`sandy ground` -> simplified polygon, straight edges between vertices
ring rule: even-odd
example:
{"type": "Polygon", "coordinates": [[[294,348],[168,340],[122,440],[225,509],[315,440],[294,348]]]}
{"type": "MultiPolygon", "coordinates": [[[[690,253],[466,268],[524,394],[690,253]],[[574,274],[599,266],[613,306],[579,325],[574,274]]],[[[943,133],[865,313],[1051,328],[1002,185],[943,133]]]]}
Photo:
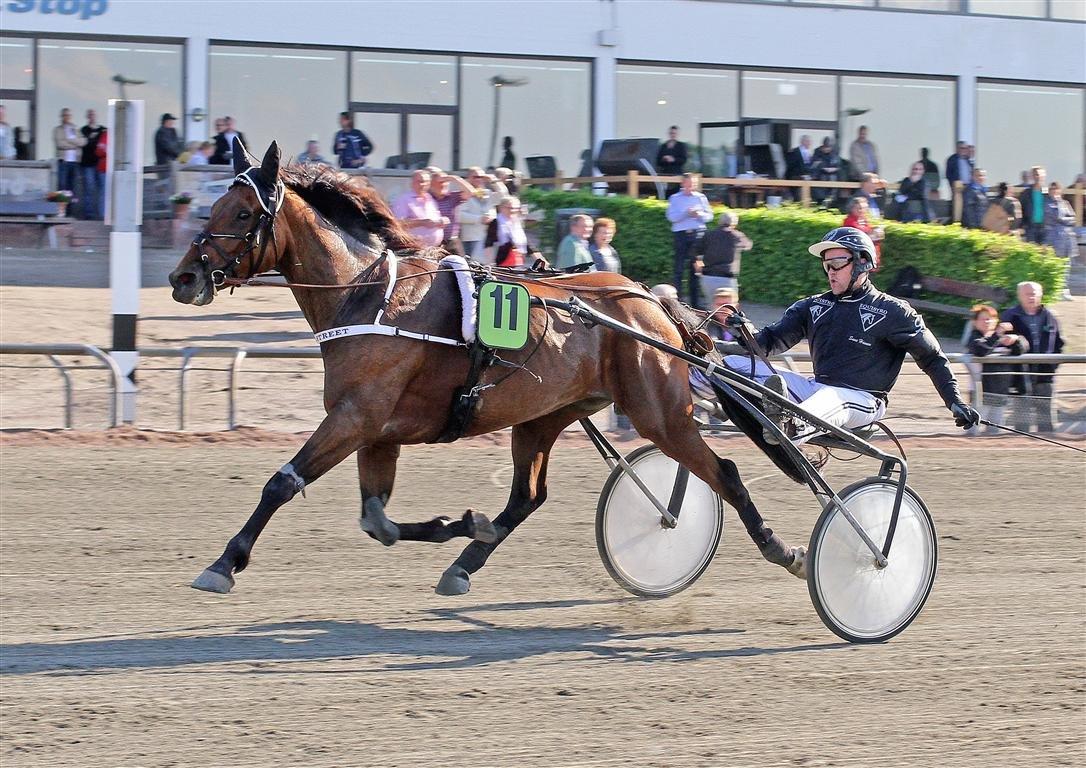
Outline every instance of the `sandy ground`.
{"type": "MultiPolygon", "coordinates": [[[[336,469],[276,515],[231,596],[203,594],[186,586],[242,524],[265,478],[294,451],[285,439],[262,445],[249,434],[225,443],[114,440],[110,450],[42,438],[0,441],[4,480],[0,487],[0,761],[5,766],[666,766],[1047,766],[1080,764],[1086,751],[1086,577],[1083,461],[1079,455],[1048,448],[1003,446],[998,460],[1014,477],[977,469],[993,466],[990,449],[910,444],[912,476],[937,521],[941,554],[939,578],[925,611],[909,629],[885,646],[842,644],[819,622],[803,584],[761,560],[730,509],[717,559],[697,585],[662,602],[632,598],[609,580],[593,546],[593,513],[606,468],[576,437],[560,441],[552,467],[551,501],[505,543],[463,598],[438,598],[431,589],[459,545],[399,544],[387,550],[359,533],[353,461],[336,469]]],[[[508,454],[503,445],[473,442],[406,450],[390,514],[401,521],[455,513],[470,505],[493,514],[506,497],[508,454]]],[[[719,449],[737,460],[765,516],[787,539],[804,542],[817,514],[811,497],[733,439],[719,449]]],[[[832,463],[831,477],[842,483],[866,474],[871,466],[832,463]]]]}

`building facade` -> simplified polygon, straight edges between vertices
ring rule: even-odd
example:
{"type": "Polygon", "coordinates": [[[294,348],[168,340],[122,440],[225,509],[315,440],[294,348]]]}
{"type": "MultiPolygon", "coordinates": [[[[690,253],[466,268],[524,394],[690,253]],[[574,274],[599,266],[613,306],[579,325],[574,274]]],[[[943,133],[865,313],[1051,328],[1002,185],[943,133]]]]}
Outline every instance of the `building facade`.
{"type": "Polygon", "coordinates": [[[701,126],[745,118],[788,118],[817,141],[838,132],[843,152],[862,123],[877,146],[882,176],[899,180],[924,146],[941,168],[959,138],[977,145],[977,161],[993,179],[1013,181],[1031,164],[1046,165],[1052,178],[1070,182],[1086,167],[1086,2],[1075,0],[666,0],[480,1],[236,3],[201,0],[4,0],[0,6],[0,96],[10,125],[28,129],[35,158],[52,158],[51,133],[62,107],[72,109],[79,125],[87,107],[105,115],[106,101],[117,96],[114,74],[147,82],[128,87],[128,96],[146,100],[148,162],[153,158],[152,137],[160,113],[176,113],[186,141],[208,138],[213,129],[208,117],[231,115],[257,155],[275,138],[290,156],[315,138],[328,158],[339,112],[348,110],[374,144],[373,166],[406,152],[430,152],[432,163],[449,167],[496,164],[502,156],[501,140],[509,135],[521,171],[526,157],[551,154],[566,174],[578,173],[583,151],[607,138],[664,135],[672,123],[701,151],[692,158],[709,172],[724,173],[731,129],[701,126]]]}

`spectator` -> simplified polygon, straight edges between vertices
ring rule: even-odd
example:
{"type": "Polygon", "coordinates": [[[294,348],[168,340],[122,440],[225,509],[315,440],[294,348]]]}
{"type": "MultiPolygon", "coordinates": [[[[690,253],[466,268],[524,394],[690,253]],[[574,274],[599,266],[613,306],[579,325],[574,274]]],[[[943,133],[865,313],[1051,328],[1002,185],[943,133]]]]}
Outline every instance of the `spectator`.
{"type": "Polygon", "coordinates": [[[319,141],[311,139],[307,141],[305,151],[296,158],[297,162],[303,164],[329,164],[327,160],[319,152],[319,141]]]}
{"type": "Polygon", "coordinates": [[[65,108],[60,112],[61,124],[54,128],[53,137],[56,150],[57,168],[57,189],[77,193],[79,182],[78,178],[79,168],[80,151],[86,142],[72,122],[70,109],[65,108]]]}
{"type": "MultiPolygon", "coordinates": [[[[1017,291],[1019,303],[1003,313],[1000,321],[1011,324],[1011,332],[1027,340],[1030,352],[1038,354],[1059,354],[1064,346],[1058,318],[1042,304],[1043,290],[1041,284],[1026,281],[1018,284],[1017,291]]],[[[1025,377],[1029,398],[1024,409],[1017,409],[1015,426],[1022,431],[1029,431],[1031,424],[1036,424],[1041,432],[1052,431],[1053,379],[1057,366],[1053,364],[1033,364],[1028,367],[1029,375],[1025,377]]]]}
{"type": "Polygon", "coordinates": [[[106,196],[105,198],[106,187],[105,182],[108,164],[108,131],[104,126],[99,134],[95,149],[96,158],[97,160],[96,169],[100,183],[98,189],[98,208],[101,213],[101,218],[105,219],[106,205],[106,196]]]}
{"type": "MultiPolygon", "coordinates": [[[[812,165],[812,177],[821,181],[838,181],[839,157],[831,137],[827,136],[823,138],[821,145],[815,150],[812,165]]],[[[817,201],[822,202],[833,195],[833,190],[823,188],[813,190],[813,196],[817,201]]]]}
{"type": "Polygon", "coordinates": [[[723,321],[727,315],[720,309],[728,304],[739,309],[739,297],[737,289],[729,287],[721,287],[714,290],[711,303],[713,322],[709,323],[707,331],[714,340],[728,342],[736,342],[736,337],[723,321]]]}
{"type": "Polygon", "coordinates": [[[695,265],[697,247],[706,230],[706,224],[714,218],[708,202],[703,194],[695,190],[695,174],[688,173],[683,175],[680,190],[669,197],[666,215],[673,233],[674,248],[673,265],[673,284],[681,295],[683,273],[687,271],[689,278],[688,291],[691,307],[701,308],[700,282],[695,265]]]}
{"type": "Polygon", "coordinates": [[[877,174],[869,173],[863,176],[857,196],[864,198],[867,204],[869,218],[874,219],[883,218],[882,203],[887,183],[884,179],[879,178],[877,174]]]}
{"type": "Polygon", "coordinates": [[[593,259],[589,250],[587,239],[593,228],[593,223],[591,217],[584,214],[575,214],[570,218],[569,227],[569,232],[560,243],[556,253],[554,267],[559,270],[571,270],[582,265],[593,265],[593,259]]]}
{"type": "Polygon", "coordinates": [[[1045,197],[1047,192],[1045,168],[1035,165],[1031,170],[1030,175],[1031,179],[1030,186],[1024,189],[1019,196],[1022,212],[1022,223],[1026,241],[1041,244],[1045,243],[1045,197]]]}
{"type": "Polygon", "coordinates": [[[16,153],[13,128],[6,121],[5,107],[0,104],[0,160],[11,160],[16,158],[16,153]]]}
{"type": "Polygon", "coordinates": [[[82,216],[86,219],[101,219],[105,215],[99,204],[104,195],[105,175],[99,176],[97,169],[98,164],[97,147],[99,137],[105,128],[97,123],[95,110],[89,108],[86,112],[87,124],[79,130],[85,141],[80,158],[80,171],[83,189],[82,202],[82,216]]]}
{"type": "Polygon", "coordinates": [[[474,188],[463,179],[457,176],[445,173],[439,168],[432,168],[431,173],[431,195],[434,199],[440,213],[448,222],[443,229],[442,245],[451,252],[464,255],[460,237],[460,224],[458,218],[458,211],[465,202],[473,196],[474,188]]]}
{"type": "Polygon", "coordinates": [[[1044,216],[1045,228],[1045,242],[1053,248],[1057,256],[1066,259],[1064,289],[1061,300],[1071,300],[1072,296],[1069,291],[1071,261],[1079,255],[1075,227],[1075,213],[1068,201],[1062,196],[1062,186],[1057,182],[1053,182],[1049,187],[1045,202],[1044,216]]]}
{"type": "Polygon", "coordinates": [[[24,127],[15,127],[14,132],[15,160],[31,160],[30,142],[28,132],[24,127]]]}
{"type": "Polygon", "coordinates": [[[872,173],[877,175],[879,171],[879,165],[876,145],[868,140],[868,127],[864,125],[859,127],[856,140],[851,143],[849,150],[850,172],[854,180],[861,180],[864,173],[872,173]]]}
{"type": "MultiPolygon", "coordinates": [[[[808,180],[813,177],[814,169],[814,153],[811,147],[812,141],[810,135],[802,135],[799,144],[788,153],[785,178],[793,180],[808,180]]],[[[793,192],[796,200],[801,198],[800,188],[794,188],[793,192]]]]}
{"type": "MultiPolygon", "coordinates": [[[[1013,326],[1008,322],[999,323],[997,310],[990,305],[978,304],[971,309],[973,327],[967,342],[967,352],[975,357],[1000,358],[1022,354],[1029,349],[1028,342],[1020,335],[1013,333],[1013,326]]],[[[985,362],[980,364],[982,397],[974,403],[984,419],[1002,424],[1009,394],[1020,395],[1024,393],[1024,386],[1020,375],[1014,375],[1020,367],[1003,364],[993,364],[985,362]]]]}
{"type": "Polygon", "coordinates": [[[981,224],[982,228],[988,231],[1019,236],[1022,217],[1021,205],[1015,196],[1008,194],[1009,189],[1006,182],[1001,182],[997,188],[997,194],[990,202],[981,224]]]}
{"type": "Polygon", "coordinates": [[[493,170],[496,181],[506,189],[509,195],[516,195],[519,189],[515,172],[511,168],[500,166],[493,170]]]}
{"type": "Polygon", "coordinates": [[[344,111],[339,114],[340,129],[335,134],[333,144],[333,153],[338,156],[340,168],[360,168],[366,165],[367,156],[373,151],[373,145],[363,132],[355,128],[351,112],[344,111]]]}
{"type": "Polygon", "coordinates": [[[963,185],[968,184],[973,176],[973,163],[969,156],[969,146],[966,142],[959,140],[956,145],[956,152],[947,158],[945,169],[945,176],[948,182],[952,200],[955,192],[955,182],[961,181],[963,185]]]}
{"type": "Polygon", "coordinates": [[[512,150],[513,144],[513,138],[510,136],[505,136],[502,141],[503,153],[499,166],[507,168],[511,171],[515,170],[516,164],[516,157],[512,150]]]}
{"type": "Polygon", "coordinates": [[[923,165],[925,170],[924,177],[929,189],[929,193],[934,193],[933,196],[937,200],[941,180],[940,173],[937,165],[929,157],[929,148],[925,147],[920,149],[921,157],[920,161],[923,165]]]}
{"type": "Polygon", "coordinates": [[[496,219],[489,225],[486,247],[494,247],[493,263],[500,267],[522,267],[529,252],[527,240],[521,220],[521,205],[519,199],[513,196],[505,196],[500,202],[497,208],[498,213],[496,219]]]}
{"type": "Polygon", "coordinates": [[[180,156],[183,146],[175,127],[177,118],[169,113],[164,113],[160,120],[160,126],[156,131],[154,136],[155,162],[156,166],[168,166],[180,156]]]}
{"type": "Polygon", "coordinates": [[[392,208],[394,215],[401,220],[409,233],[425,247],[435,247],[440,245],[443,239],[443,231],[449,220],[441,215],[434,198],[430,195],[431,175],[426,170],[418,170],[413,173],[411,182],[412,188],[396,198],[392,208]]]}
{"type": "Polygon", "coordinates": [[[974,169],[972,179],[969,185],[964,188],[963,193],[961,224],[963,228],[981,228],[989,206],[988,190],[986,184],[986,171],[982,169],[974,169]]]}
{"type": "Polygon", "coordinates": [[[866,198],[859,196],[852,199],[848,214],[841,225],[847,227],[853,227],[862,231],[872,239],[881,263],[881,244],[884,238],[884,229],[880,226],[874,226],[870,223],[868,206],[866,198]]]}
{"type": "Polygon", "coordinates": [[[239,139],[243,145],[247,147],[246,141],[242,133],[236,130],[234,118],[226,115],[222,120],[221,129],[213,139],[216,147],[210,160],[210,164],[231,164],[233,160],[233,142],[235,138],[239,139]]]}
{"type": "Polygon", "coordinates": [[[213,142],[209,141],[204,141],[199,143],[197,147],[191,154],[186,164],[186,167],[203,166],[209,164],[214,151],[215,146],[213,142]]]}
{"type": "Polygon", "coordinates": [[[616,221],[607,217],[599,217],[593,225],[589,246],[589,251],[596,270],[609,272],[622,273],[621,261],[618,251],[612,246],[612,241],[617,229],[616,221]]]}
{"type": "Polygon", "coordinates": [[[741,262],[741,252],[752,249],[752,242],[746,235],[737,229],[738,219],[734,213],[727,211],[720,214],[717,228],[707,233],[703,238],[700,259],[696,267],[700,268],[700,282],[706,306],[710,306],[719,289],[726,288],[738,291],[738,280],[741,262]]]}
{"type": "Polygon", "coordinates": [[[460,236],[461,244],[466,257],[480,261],[484,260],[484,243],[488,226],[496,218],[495,199],[500,200],[504,195],[499,196],[490,190],[490,185],[496,182],[495,178],[486,174],[477,165],[468,169],[467,181],[473,188],[472,195],[459,210],[460,236]]]}
{"type": "Polygon", "coordinates": [[[898,220],[905,222],[921,221],[926,223],[932,219],[932,214],[928,194],[927,184],[924,178],[924,168],[921,163],[917,162],[912,166],[910,175],[901,181],[895,199],[898,205],[898,220]]]}
{"type": "MultiPolygon", "coordinates": [[[[672,125],[668,131],[668,139],[662,143],[658,149],[656,160],[656,167],[659,174],[664,175],[681,175],[688,158],[686,144],[678,139],[679,129],[677,125],[672,125]]],[[[679,185],[670,182],[665,193],[669,196],[678,191],[679,185]]]]}

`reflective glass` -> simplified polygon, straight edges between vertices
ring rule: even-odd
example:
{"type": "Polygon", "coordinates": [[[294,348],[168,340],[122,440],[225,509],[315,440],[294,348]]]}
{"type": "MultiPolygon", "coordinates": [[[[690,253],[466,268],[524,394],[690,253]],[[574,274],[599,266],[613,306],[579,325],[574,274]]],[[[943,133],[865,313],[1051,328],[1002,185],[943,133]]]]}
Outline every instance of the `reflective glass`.
{"type": "Polygon", "coordinates": [[[452,162],[452,139],[453,117],[449,115],[415,114],[408,115],[408,152],[431,152],[429,165],[434,165],[450,171],[452,162]]]}
{"type": "Polygon", "coordinates": [[[396,53],[363,51],[351,53],[351,100],[356,102],[443,105],[455,105],[457,82],[456,57],[434,55],[423,53],[396,53]]]}
{"type": "Polygon", "coordinates": [[[1010,16],[1019,16],[1045,18],[1046,14],[1046,0],[968,0],[969,12],[979,14],[988,14],[1010,16]]]}
{"type": "Polygon", "coordinates": [[[145,111],[144,142],[145,160],[148,165],[154,162],[153,136],[163,113],[169,112],[181,118],[183,46],[135,41],[99,41],[87,39],[50,40],[42,38],[39,42],[39,71],[37,75],[37,131],[36,154],[38,159],[52,159],[55,155],[51,131],[60,123],[59,114],[62,108],[70,108],[77,128],[85,124],[85,113],[88,108],[96,109],[99,122],[105,124],[108,119],[108,100],[120,97],[118,85],[111,80],[118,73],[129,79],[144,80],[146,84],[126,86],[127,98],[143,100],[145,111]]]}
{"type": "Polygon", "coordinates": [[[875,5],[875,0],[792,0],[793,3],[800,4],[807,4],[834,5],[856,7],[870,7],[875,5]]]}
{"type": "Polygon", "coordinates": [[[14,131],[23,129],[18,137],[20,141],[31,143],[30,100],[7,100],[2,102],[5,109],[5,120],[14,131]]]}
{"type": "Polygon", "coordinates": [[[1004,180],[1012,185],[1019,183],[1021,172],[1036,164],[1047,168],[1049,179],[1069,183],[1086,167],[1084,108],[1086,104],[1086,88],[1036,86],[1028,83],[1012,84],[979,82],[977,89],[977,164],[987,170],[990,186],[1004,180]]]}
{"type": "Polygon", "coordinates": [[[525,157],[550,155],[556,158],[558,169],[569,176],[577,173],[581,164],[581,153],[590,146],[591,85],[590,63],[574,61],[484,58],[465,57],[462,61],[461,143],[460,166],[498,164],[502,156],[502,138],[509,135],[514,141],[513,149],[517,170],[526,171],[525,157]]]}
{"type": "Polygon", "coordinates": [[[878,7],[888,9],[897,9],[916,10],[936,12],[962,12],[962,0],[878,0],[878,7]]]}
{"type": "Polygon", "coordinates": [[[767,118],[836,120],[836,78],[832,75],[806,74],[745,70],[742,75],[743,94],[742,114],[743,118],[767,118]]]}
{"type": "Polygon", "coordinates": [[[7,89],[33,89],[33,40],[26,38],[0,37],[0,88],[7,89]]]}
{"type": "Polygon", "coordinates": [[[854,116],[842,115],[843,140],[841,150],[845,157],[860,125],[868,125],[868,139],[876,145],[881,175],[891,181],[898,181],[908,175],[911,164],[920,158],[921,147],[930,149],[930,158],[942,171],[946,158],[954,151],[956,110],[955,99],[955,83],[949,81],[918,79],[841,76],[842,112],[852,109],[867,109],[866,113],[854,116]]]}
{"type": "MultiPolygon", "coordinates": [[[[400,155],[400,128],[401,118],[400,114],[356,112],[354,116],[355,127],[362,131],[374,147],[367,163],[372,167],[379,168],[385,168],[388,157],[400,155]]],[[[332,163],[338,165],[336,158],[332,155],[325,155],[332,163]]]]}
{"type": "MultiPolygon", "coordinates": [[[[617,136],[621,138],[652,137],[665,139],[670,125],[677,125],[680,130],[679,138],[688,144],[690,168],[698,167],[698,124],[702,122],[720,122],[738,119],[738,75],[735,71],[690,67],[619,64],[617,68],[616,92],[617,136]]],[[[726,168],[722,163],[727,150],[728,136],[711,134],[701,138],[706,142],[705,162],[715,176],[726,168]]],[[[734,137],[730,137],[731,150],[734,154],[734,137]]]]}
{"type": "Polygon", "coordinates": [[[228,115],[233,117],[238,131],[245,135],[249,150],[258,157],[262,156],[272,140],[278,140],[284,159],[302,154],[308,140],[318,140],[321,154],[331,162],[334,158],[332,147],[334,134],[339,129],[338,114],[347,107],[345,53],[332,50],[265,47],[211,46],[209,53],[209,135],[214,134],[213,119],[228,115]]]}

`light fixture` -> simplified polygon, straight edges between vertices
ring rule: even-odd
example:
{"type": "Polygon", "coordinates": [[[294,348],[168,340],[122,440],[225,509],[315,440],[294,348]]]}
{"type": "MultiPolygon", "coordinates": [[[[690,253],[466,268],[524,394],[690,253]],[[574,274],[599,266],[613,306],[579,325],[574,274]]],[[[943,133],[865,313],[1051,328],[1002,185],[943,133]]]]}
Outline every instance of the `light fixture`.
{"type": "Polygon", "coordinates": [[[205,110],[199,107],[197,107],[185,114],[185,117],[195,123],[200,123],[207,117],[205,110]]]}
{"type": "Polygon", "coordinates": [[[656,105],[666,105],[667,101],[664,99],[658,99],[656,103],[658,104],[656,105]]]}

